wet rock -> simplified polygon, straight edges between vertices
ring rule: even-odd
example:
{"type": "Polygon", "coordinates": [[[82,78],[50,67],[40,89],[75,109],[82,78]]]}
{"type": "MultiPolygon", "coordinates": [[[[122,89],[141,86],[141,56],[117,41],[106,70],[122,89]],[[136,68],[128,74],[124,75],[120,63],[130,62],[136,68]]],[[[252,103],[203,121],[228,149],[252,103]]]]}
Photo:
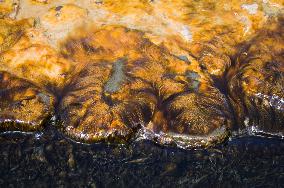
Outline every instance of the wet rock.
{"type": "Polygon", "coordinates": [[[53,113],[53,107],[54,99],[52,95],[36,86],[26,80],[18,78],[11,74],[6,72],[0,71],[0,130],[9,130],[32,131],[37,130],[42,128],[43,124],[53,113]]]}
{"type": "Polygon", "coordinates": [[[72,79],[65,89],[66,94],[62,101],[58,115],[62,121],[65,132],[70,136],[87,141],[96,141],[116,139],[129,139],[129,136],[141,128],[151,135],[148,139],[153,139],[160,143],[184,143],[184,145],[205,145],[224,138],[227,134],[227,129],[232,125],[231,113],[225,97],[214,86],[207,74],[202,71],[196,60],[190,64],[170,54],[167,50],[152,43],[147,39],[143,37],[143,33],[121,27],[107,26],[101,29],[92,29],[88,31],[79,30],[62,45],[62,55],[66,58],[78,63],[76,71],[72,73],[72,79]]]}
{"type": "Polygon", "coordinates": [[[214,78],[218,79],[219,83],[222,80],[225,75],[225,74],[231,66],[231,62],[230,55],[231,55],[236,53],[236,49],[230,42],[226,41],[221,41],[223,40],[217,38],[213,38],[211,41],[203,43],[198,43],[193,45],[191,52],[197,57],[200,64],[209,75],[214,78]]]}
{"type": "MultiPolygon", "coordinates": [[[[10,45],[0,56],[0,70],[9,72],[21,78],[31,81],[36,85],[51,90],[56,90],[53,88],[62,88],[66,78],[66,74],[69,70],[72,64],[61,57],[60,57],[54,49],[48,45],[45,38],[40,31],[35,28],[30,28],[22,31],[21,36],[18,36],[16,31],[11,32],[14,33],[8,37],[11,37],[17,41],[13,43],[13,46],[10,45]]],[[[24,28],[18,26],[22,29],[24,28]]]]}
{"type": "Polygon", "coordinates": [[[234,107],[236,113],[239,126],[245,127],[250,126],[254,127],[254,131],[259,132],[263,131],[265,132],[283,135],[284,131],[284,68],[284,61],[283,57],[284,49],[284,36],[282,31],[283,29],[283,18],[278,18],[278,20],[270,23],[265,30],[259,32],[258,36],[248,43],[246,49],[244,49],[238,59],[236,68],[229,74],[230,80],[229,86],[231,101],[234,107]]]}
{"type": "MultiPolygon", "coordinates": [[[[126,78],[126,69],[130,68],[132,62],[126,59],[122,59],[118,57],[117,61],[109,62],[108,60],[92,61],[91,57],[89,62],[83,62],[77,67],[84,67],[78,73],[72,76],[72,80],[66,89],[66,94],[61,103],[59,113],[60,118],[63,122],[65,132],[70,136],[76,139],[87,141],[96,141],[111,140],[119,142],[129,138],[129,137],[137,127],[139,123],[144,123],[145,115],[144,107],[147,110],[146,102],[131,93],[130,86],[130,78],[126,78]],[[128,108],[130,113],[126,115],[122,115],[128,108]],[[131,122],[126,126],[125,121],[131,122]],[[128,106],[130,102],[133,106],[128,106]]],[[[68,43],[77,47],[76,41],[68,43]]],[[[88,57],[87,55],[81,59],[76,59],[77,61],[84,60],[88,57]]],[[[78,53],[73,56],[80,56],[80,50],[78,53]]],[[[90,47],[85,49],[87,52],[90,47]]],[[[115,59],[115,55],[111,57],[115,59]]],[[[94,54],[93,58],[96,58],[94,54]]]]}
{"type": "MultiPolygon", "coordinates": [[[[96,2],[65,1],[60,4],[53,1],[22,1],[17,20],[33,16],[34,19],[15,21],[6,18],[0,21],[1,48],[0,55],[0,70],[14,75],[19,79],[24,79],[56,96],[55,106],[58,118],[62,123],[62,129],[65,134],[80,141],[91,142],[101,141],[114,142],[124,142],[133,138],[150,139],[158,143],[181,146],[204,146],[223,141],[228,135],[228,131],[234,123],[234,119],[244,124],[252,123],[250,118],[246,119],[244,113],[257,118],[257,122],[264,125],[275,119],[277,125],[282,123],[282,74],[274,70],[278,69],[282,71],[281,33],[277,38],[277,46],[271,46],[270,38],[276,37],[271,34],[263,42],[261,37],[254,37],[256,32],[262,36],[260,29],[271,20],[276,18],[282,11],[277,11],[266,19],[263,7],[268,2],[249,4],[236,1],[232,3],[221,2],[177,1],[169,3],[162,1],[153,2],[135,1],[128,1],[117,3],[110,1],[96,2]],[[253,93],[244,84],[240,86],[238,80],[245,81],[257,85],[253,95],[242,101],[233,95],[240,90],[247,92],[245,96],[253,93]],[[268,87],[254,83],[255,79],[248,76],[251,72],[260,72],[258,80],[268,80],[269,84],[276,82],[273,93],[262,89],[268,87]],[[223,78],[229,69],[228,79],[231,83],[230,95],[237,117],[232,117],[231,108],[226,96],[227,92],[226,82],[223,78]],[[239,47],[242,54],[239,58],[237,65],[230,71],[231,65],[239,47]],[[262,49],[273,48],[272,55],[262,49]],[[241,44],[250,39],[254,45],[241,44]],[[244,73],[236,78],[231,75],[237,75],[236,71],[244,73]],[[213,21],[206,21],[209,16],[213,21]]],[[[267,33],[273,33],[283,29],[272,25],[267,33]]],[[[47,95],[37,94],[44,101],[49,101],[47,95]]],[[[275,7],[280,10],[281,6],[276,2],[275,7]]]]}

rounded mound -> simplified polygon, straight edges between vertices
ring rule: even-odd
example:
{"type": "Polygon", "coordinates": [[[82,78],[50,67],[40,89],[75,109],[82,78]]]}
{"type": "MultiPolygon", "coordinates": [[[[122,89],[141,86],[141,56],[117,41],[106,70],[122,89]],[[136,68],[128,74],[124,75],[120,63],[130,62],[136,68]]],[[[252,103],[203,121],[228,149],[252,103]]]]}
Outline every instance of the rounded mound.
{"type": "Polygon", "coordinates": [[[283,19],[276,23],[271,23],[268,29],[261,31],[250,43],[238,59],[237,68],[230,74],[231,78],[229,85],[231,100],[237,115],[237,119],[240,126],[256,126],[260,131],[264,131],[270,133],[280,133],[282,136],[284,132],[284,71],[284,60],[283,56],[284,50],[284,44],[283,25],[283,19]]]}
{"type": "Polygon", "coordinates": [[[0,71],[0,129],[6,131],[4,130],[9,130],[32,131],[41,129],[45,120],[46,120],[53,114],[53,110],[54,100],[53,96],[45,91],[37,87],[28,81],[18,78],[11,74],[6,72],[0,71]]]}
{"type": "Polygon", "coordinates": [[[164,48],[154,45],[140,32],[122,27],[112,26],[107,26],[101,29],[91,28],[87,30],[78,32],[62,43],[62,56],[77,63],[76,70],[71,73],[72,78],[65,88],[65,92],[58,111],[58,115],[63,123],[64,131],[68,135],[76,139],[89,142],[98,141],[111,141],[115,138],[120,142],[128,139],[140,129],[146,131],[157,142],[167,144],[181,142],[190,145],[194,140],[194,145],[207,145],[228,135],[227,129],[232,125],[232,116],[225,97],[214,85],[208,75],[202,71],[197,62],[193,58],[192,62],[182,60],[169,52],[164,48]]]}

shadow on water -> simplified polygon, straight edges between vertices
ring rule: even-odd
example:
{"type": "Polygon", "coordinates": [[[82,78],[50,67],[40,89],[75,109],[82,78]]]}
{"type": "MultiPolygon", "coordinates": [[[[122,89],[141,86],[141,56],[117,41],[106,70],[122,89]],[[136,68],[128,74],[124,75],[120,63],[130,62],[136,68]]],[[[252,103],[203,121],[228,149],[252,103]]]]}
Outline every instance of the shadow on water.
{"type": "Polygon", "coordinates": [[[232,138],[226,143],[213,148],[198,150],[185,150],[160,146],[148,141],[137,141],[133,142],[128,145],[109,145],[105,144],[87,145],[76,143],[65,138],[53,128],[47,127],[43,132],[31,133],[5,133],[0,135],[0,187],[52,187],[56,186],[77,187],[167,187],[175,186],[178,187],[203,187],[206,185],[214,185],[214,187],[281,187],[284,182],[284,143],[283,139],[275,138],[267,138],[255,136],[245,136],[232,138]]]}

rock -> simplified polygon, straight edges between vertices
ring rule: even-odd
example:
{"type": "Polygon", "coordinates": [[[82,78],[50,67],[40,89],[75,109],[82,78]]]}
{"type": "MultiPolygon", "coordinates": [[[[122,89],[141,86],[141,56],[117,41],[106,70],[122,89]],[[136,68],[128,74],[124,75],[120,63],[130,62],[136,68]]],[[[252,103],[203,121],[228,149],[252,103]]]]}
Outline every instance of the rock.
{"type": "Polygon", "coordinates": [[[60,57],[54,49],[48,45],[46,41],[47,39],[42,35],[41,31],[31,26],[26,29],[24,23],[18,22],[13,22],[9,23],[8,28],[6,21],[2,23],[2,28],[1,25],[1,19],[0,21],[0,33],[5,39],[2,45],[2,52],[0,55],[0,70],[3,71],[9,72],[15,75],[20,78],[26,79],[33,82],[36,85],[47,88],[47,89],[54,90],[53,88],[58,88],[63,87],[66,78],[66,74],[69,70],[72,64],[61,57],[60,57]]]}
{"type": "Polygon", "coordinates": [[[54,100],[53,96],[44,90],[34,85],[28,81],[23,79],[18,78],[11,74],[6,72],[0,71],[0,130],[9,130],[32,131],[41,129],[44,123],[53,113],[53,108],[54,100]]]}
{"type": "Polygon", "coordinates": [[[265,30],[259,32],[259,34],[251,41],[247,44],[247,48],[243,51],[239,57],[237,66],[233,69],[229,75],[230,79],[229,87],[231,99],[233,105],[236,113],[239,126],[245,127],[248,126],[254,126],[255,131],[265,132],[283,135],[284,131],[284,68],[284,60],[283,56],[284,50],[284,44],[283,25],[283,19],[279,18],[277,22],[270,23],[265,30]]]}
{"type": "Polygon", "coordinates": [[[64,40],[68,35],[71,31],[72,31],[77,27],[84,25],[84,23],[88,22],[88,10],[73,4],[62,4],[64,5],[59,5],[55,7],[50,8],[49,10],[40,17],[40,27],[44,28],[45,34],[49,39],[49,43],[54,47],[57,47],[60,41],[64,40]]]}
{"type": "Polygon", "coordinates": [[[107,26],[103,28],[77,32],[76,36],[72,36],[63,44],[62,51],[63,56],[78,63],[76,71],[72,75],[72,80],[65,90],[66,94],[60,105],[59,116],[63,123],[64,131],[73,138],[89,142],[97,141],[126,140],[140,128],[147,130],[157,142],[167,144],[176,142],[180,144],[191,145],[206,145],[227,136],[227,130],[232,124],[231,114],[225,97],[213,85],[209,77],[202,71],[197,62],[188,63],[172,55],[165,49],[155,45],[143,37],[143,33],[122,27],[107,26]]]}
{"type": "Polygon", "coordinates": [[[10,1],[0,2],[0,70],[2,77],[1,104],[3,123],[8,126],[7,130],[35,130],[41,127],[48,114],[56,113],[52,120],[60,120],[61,125],[57,126],[68,136],[76,140],[86,142],[98,142],[102,141],[123,143],[133,138],[150,139],[160,144],[177,145],[184,148],[206,146],[225,140],[234,124],[241,128],[252,125],[252,130],[256,128],[270,132],[283,132],[283,84],[283,18],[280,18],[284,8],[277,0],[273,3],[261,1],[250,4],[235,0],[230,3],[224,0],[216,1],[156,1],[126,0],[119,3],[107,0],[101,1],[80,1],[22,0],[19,8],[18,1],[10,1]]]}

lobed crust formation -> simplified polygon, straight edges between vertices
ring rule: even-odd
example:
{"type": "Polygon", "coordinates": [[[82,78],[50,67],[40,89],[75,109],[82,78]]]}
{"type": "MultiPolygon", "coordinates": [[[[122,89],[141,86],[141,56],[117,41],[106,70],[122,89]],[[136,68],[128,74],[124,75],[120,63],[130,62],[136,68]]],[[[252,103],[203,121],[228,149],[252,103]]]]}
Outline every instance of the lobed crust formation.
{"type": "Polygon", "coordinates": [[[61,103],[59,113],[67,133],[74,137],[88,141],[105,139],[106,136],[127,138],[141,127],[157,134],[161,132],[185,135],[208,135],[217,128],[223,127],[230,127],[232,123],[231,113],[225,97],[213,84],[212,80],[199,68],[197,63],[181,60],[173,55],[169,51],[154,44],[144,37],[142,33],[122,27],[114,27],[108,26],[97,30],[93,29],[85,31],[76,37],[72,37],[62,44],[62,52],[63,56],[78,63],[77,67],[81,67],[79,72],[72,76],[72,80],[67,87],[66,94],[61,103]]]}
{"type": "Polygon", "coordinates": [[[283,58],[284,50],[284,36],[283,32],[284,21],[282,17],[279,20],[272,22],[270,26],[260,31],[258,35],[254,37],[248,46],[240,52],[240,56],[238,57],[236,66],[232,68],[228,76],[230,80],[229,86],[229,90],[232,103],[236,112],[238,124],[241,126],[248,126],[248,124],[259,126],[261,130],[274,133],[283,134],[284,116],[283,109],[284,111],[284,56],[283,58]],[[243,95],[237,94],[239,91],[243,95]]]}
{"type": "Polygon", "coordinates": [[[13,130],[26,131],[33,131],[42,129],[43,123],[45,121],[53,114],[54,98],[51,94],[39,88],[32,83],[26,80],[17,77],[7,72],[0,71],[0,128],[1,131],[13,130]]]}
{"type": "Polygon", "coordinates": [[[281,3],[277,10],[270,10],[268,4],[262,3],[260,10],[245,9],[249,5],[219,3],[199,4],[195,2],[190,5],[182,1],[171,3],[176,7],[187,5],[178,14],[188,14],[191,19],[182,19],[173,12],[169,11],[164,1],[159,2],[164,6],[158,6],[157,2],[147,2],[141,1],[127,2],[118,10],[115,4],[108,1],[88,6],[84,3],[64,1],[61,6],[55,1],[31,1],[21,0],[21,8],[13,19],[8,11],[1,13],[0,29],[0,129],[4,131],[9,130],[31,131],[38,130],[53,116],[60,122],[63,133],[76,140],[87,142],[125,142],[139,135],[163,144],[176,144],[181,147],[193,147],[206,146],[221,142],[229,135],[229,131],[254,125],[261,131],[283,135],[284,108],[283,83],[283,19],[281,3]],[[145,24],[131,16],[139,12],[142,16],[147,12],[147,18],[145,24]],[[219,21],[208,23],[203,22],[206,17],[215,17],[219,21]],[[27,17],[27,8],[38,7],[37,11],[29,12],[34,18],[27,17]],[[136,4],[136,8],[125,11],[123,7],[133,3],[136,4]],[[239,5],[234,10],[239,14],[232,18],[230,7],[239,5]],[[157,20],[152,28],[147,26],[153,17],[157,20]],[[231,17],[234,24],[227,23],[225,16],[231,17]],[[224,15],[215,11],[225,9],[224,15]],[[176,27],[181,29],[177,31],[170,30],[176,27]],[[164,20],[162,12],[169,18],[164,20]],[[249,21],[254,21],[255,25],[249,25],[249,21]],[[206,10],[203,14],[198,8],[206,10]],[[240,18],[245,22],[238,24],[240,18]]]}

